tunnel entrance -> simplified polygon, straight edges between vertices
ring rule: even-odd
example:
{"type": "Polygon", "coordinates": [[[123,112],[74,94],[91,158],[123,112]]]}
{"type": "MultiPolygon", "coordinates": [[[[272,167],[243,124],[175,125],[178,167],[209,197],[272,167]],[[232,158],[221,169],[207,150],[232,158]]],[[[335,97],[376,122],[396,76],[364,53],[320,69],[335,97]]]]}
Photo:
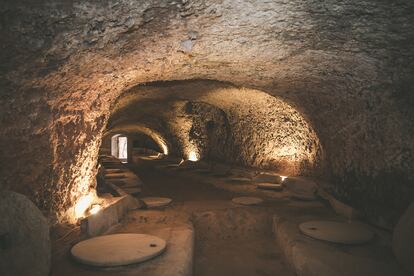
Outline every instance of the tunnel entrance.
{"type": "MultiPolygon", "coordinates": [[[[291,175],[310,174],[319,169],[322,161],[322,147],[316,133],[301,112],[282,99],[265,92],[253,89],[237,87],[216,81],[199,80],[195,81],[184,81],[158,82],[132,88],[121,95],[116,104],[109,119],[107,129],[112,133],[125,133],[134,134],[138,132],[145,133],[162,148],[162,152],[166,154],[166,144],[169,149],[169,154],[185,160],[195,161],[202,160],[209,162],[220,162],[249,167],[254,167],[276,171],[284,175],[291,175]]],[[[140,147],[153,148],[153,145],[143,143],[140,147]]]]}
{"type": "MultiPolygon", "coordinates": [[[[317,169],[321,161],[321,145],[315,131],[300,112],[283,100],[262,91],[232,85],[215,81],[199,80],[195,81],[159,82],[131,88],[126,91],[117,99],[102,135],[100,146],[96,151],[100,167],[114,166],[117,168],[107,168],[107,180],[111,179],[115,186],[121,186],[125,184],[126,175],[123,168],[115,162],[126,163],[133,166],[136,160],[145,157],[152,159],[168,159],[170,168],[189,166],[194,167],[200,165],[211,168],[222,165],[257,170],[266,170],[283,175],[290,176],[308,174],[317,169]]],[[[82,194],[95,193],[93,180],[91,178],[89,187],[85,185],[86,181],[80,181],[77,188],[82,189],[82,194]]],[[[134,186],[133,193],[139,194],[139,189],[134,186]]],[[[89,171],[92,175],[98,171],[85,170],[84,174],[89,171]]],[[[79,199],[73,205],[78,205],[79,199]]]]}
{"type": "Polygon", "coordinates": [[[121,162],[126,163],[128,162],[128,139],[125,135],[118,134],[111,137],[111,155],[119,159],[121,162]]]}

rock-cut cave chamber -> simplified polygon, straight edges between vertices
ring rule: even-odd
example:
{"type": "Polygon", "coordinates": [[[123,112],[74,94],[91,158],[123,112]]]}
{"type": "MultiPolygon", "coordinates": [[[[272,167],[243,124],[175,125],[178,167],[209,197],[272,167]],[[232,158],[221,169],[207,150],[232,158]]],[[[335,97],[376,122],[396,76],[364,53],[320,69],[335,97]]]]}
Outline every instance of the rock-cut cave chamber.
{"type": "Polygon", "coordinates": [[[7,1],[0,8],[0,122],[1,169],[0,180],[0,275],[230,275],[412,275],[414,271],[414,65],[414,4],[409,0],[389,1],[219,1],[215,0],[187,1],[156,0],[152,1],[7,1]]]}

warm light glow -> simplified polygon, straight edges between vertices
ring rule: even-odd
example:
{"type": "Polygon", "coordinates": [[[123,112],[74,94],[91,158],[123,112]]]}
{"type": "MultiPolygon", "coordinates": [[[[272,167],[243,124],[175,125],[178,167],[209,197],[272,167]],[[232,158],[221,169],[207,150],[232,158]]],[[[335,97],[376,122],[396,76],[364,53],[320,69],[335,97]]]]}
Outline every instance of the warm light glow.
{"type": "Polygon", "coordinates": [[[127,125],[122,125],[118,127],[111,130],[111,133],[122,132],[140,132],[145,134],[152,138],[157,144],[161,148],[162,152],[164,155],[168,155],[169,153],[168,145],[164,138],[157,132],[147,127],[142,125],[138,125],[126,124],[127,125]]]}
{"type": "Polygon", "coordinates": [[[188,160],[193,161],[198,161],[199,159],[199,158],[198,154],[194,151],[190,151],[188,154],[188,160]]]}
{"type": "MultiPolygon", "coordinates": [[[[98,137],[89,143],[84,144],[85,150],[80,155],[76,155],[76,158],[71,165],[71,173],[73,181],[73,185],[72,185],[68,195],[68,202],[73,204],[64,210],[59,211],[58,220],[61,224],[67,222],[73,224],[83,215],[82,212],[84,208],[82,205],[86,205],[88,209],[88,204],[81,203],[84,201],[88,201],[88,199],[85,200],[81,199],[85,196],[89,197],[91,202],[97,197],[94,190],[91,191],[91,183],[96,176],[96,160],[98,156],[99,147],[101,143],[99,137],[98,137]]],[[[62,182],[63,178],[56,181],[62,182]]]]}
{"type": "Polygon", "coordinates": [[[158,140],[162,149],[164,155],[168,155],[168,148],[165,142],[161,139],[158,140]]]}
{"type": "Polygon", "coordinates": [[[89,194],[80,198],[75,206],[74,210],[75,214],[75,217],[78,218],[84,217],[86,211],[91,205],[94,199],[94,197],[92,193],[89,193],[89,194]]]}
{"type": "Polygon", "coordinates": [[[280,176],[283,182],[287,177],[288,176],[286,176],[280,176]]]}
{"type": "Polygon", "coordinates": [[[90,210],[89,211],[90,214],[95,214],[100,211],[102,207],[100,206],[102,205],[97,204],[93,204],[90,210]]]}
{"type": "Polygon", "coordinates": [[[118,158],[122,160],[128,158],[128,148],[127,150],[128,144],[128,139],[129,138],[121,136],[123,137],[118,137],[118,158]]]}

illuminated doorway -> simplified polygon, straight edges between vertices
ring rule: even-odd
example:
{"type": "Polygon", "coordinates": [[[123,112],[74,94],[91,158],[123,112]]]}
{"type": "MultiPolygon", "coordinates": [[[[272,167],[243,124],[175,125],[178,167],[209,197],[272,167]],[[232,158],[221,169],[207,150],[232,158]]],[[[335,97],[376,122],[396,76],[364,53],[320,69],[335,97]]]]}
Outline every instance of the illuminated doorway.
{"type": "Polygon", "coordinates": [[[126,163],[127,163],[128,157],[128,139],[127,137],[120,134],[118,134],[111,137],[111,155],[121,160],[121,162],[126,163]]]}

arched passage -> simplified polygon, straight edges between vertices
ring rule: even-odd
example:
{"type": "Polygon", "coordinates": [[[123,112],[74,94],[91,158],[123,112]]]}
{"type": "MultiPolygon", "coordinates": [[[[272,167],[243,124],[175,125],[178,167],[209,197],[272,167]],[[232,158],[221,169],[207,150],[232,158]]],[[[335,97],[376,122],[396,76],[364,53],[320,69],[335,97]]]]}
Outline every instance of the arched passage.
{"type": "Polygon", "coordinates": [[[120,97],[109,120],[109,128],[119,129],[118,125],[130,125],[146,123],[157,129],[163,129],[165,137],[169,138],[178,155],[186,159],[199,159],[216,160],[228,163],[268,169],[291,175],[315,174],[320,173],[322,158],[322,148],[316,133],[304,117],[292,106],[280,99],[258,90],[237,87],[222,83],[207,81],[190,81],[186,82],[155,83],[131,89],[120,97]]]}
{"type": "Polygon", "coordinates": [[[128,158],[128,137],[124,135],[120,134],[116,134],[110,137],[110,151],[111,155],[119,159],[123,162],[125,162],[128,158]]]}
{"type": "MultiPolygon", "coordinates": [[[[134,134],[138,134],[140,133],[144,134],[150,138],[156,143],[163,154],[168,155],[169,153],[169,142],[157,131],[146,126],[140,124],[140,122],[135,123],[137,124],[126,124],[118,125],[106,131],[103,137],[105,141],[105,138],[109,137],[115,133],[123,133],[127,134],[133,138],[134,134]]],[[[106,148],[108,145],[108,143],[106,143],[106,148]]]]}

